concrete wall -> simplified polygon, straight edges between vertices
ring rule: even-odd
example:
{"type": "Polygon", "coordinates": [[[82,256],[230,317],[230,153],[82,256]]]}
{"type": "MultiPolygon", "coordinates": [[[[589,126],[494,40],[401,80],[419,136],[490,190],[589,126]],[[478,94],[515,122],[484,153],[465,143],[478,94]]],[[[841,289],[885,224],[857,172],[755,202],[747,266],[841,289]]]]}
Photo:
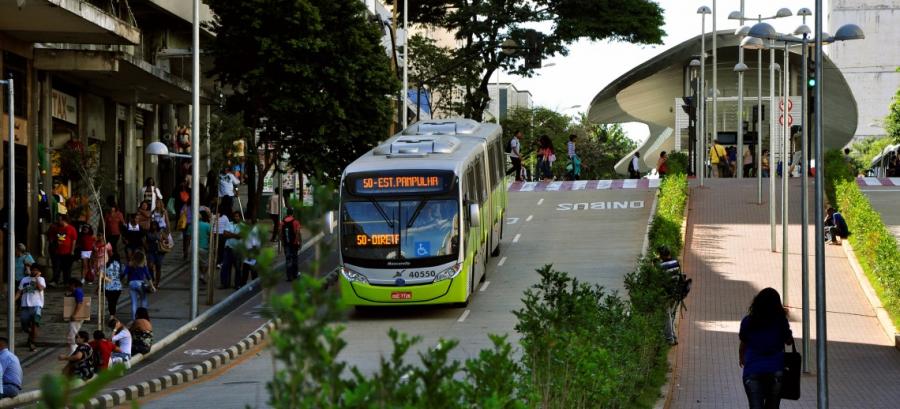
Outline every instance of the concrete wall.
{"type": "Polygon", "coordinates": [[[896,70],[900,65],[900,0],[831,0],[828,21],[828,31],[833,33],[843,24],[851,23],[859,25],[867,35],[865,40],[841,42],[828,46],[826,51],[843,73],[857,101],[858,109],[858,125],[855,137],[884,136],[883,119],[888,113],[889,104],[900,86],[900,74],[896,70]]]}
{"type": "MultiPolygon", "coordinates": [[[[168,12],[188,22],[192,22],[193,16],[192,0],[145,0],[154,4],[168,12]]],[[[200,8],[200,16],[201,22],[209,21],[212,20],[212,14],[208,6],[201,1],[200,8]]]]}

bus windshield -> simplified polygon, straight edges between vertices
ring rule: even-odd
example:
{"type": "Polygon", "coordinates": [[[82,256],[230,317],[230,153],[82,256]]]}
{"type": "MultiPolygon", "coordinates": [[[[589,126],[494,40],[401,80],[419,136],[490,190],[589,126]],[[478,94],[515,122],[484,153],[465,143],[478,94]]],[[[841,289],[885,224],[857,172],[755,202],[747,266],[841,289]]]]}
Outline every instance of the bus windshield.
{"type": "Polygon", "coordinates": [[[456,200],[447,199],[397,200],[379,200],[371,199],[367,201],[358,201],[344,202],[342,208],[342,253],[344,257],[359,260],[418,260],[437,257],[442,258],[455,258],[459,250],[459,207],[456,200]]]}

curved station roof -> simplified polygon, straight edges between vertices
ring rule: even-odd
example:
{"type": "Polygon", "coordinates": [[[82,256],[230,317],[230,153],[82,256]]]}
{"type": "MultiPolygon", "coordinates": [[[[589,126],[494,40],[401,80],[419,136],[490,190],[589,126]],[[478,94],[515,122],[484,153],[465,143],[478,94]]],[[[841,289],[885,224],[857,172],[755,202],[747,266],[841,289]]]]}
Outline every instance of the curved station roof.
{"type": "MultiPolygon", "coordinates": [[[[587,116],[593,123],[613,123],[636,122],[647,124],[651,136],[636,150],[642,154],[642,169],[653,168],[660,151],[671,150],[675,147],[674,134],[675,124],[674,99],[684,96],[685,80],[685,71],[691,59],[699,55],[701,35],[698,35],[658,55],[629,71],[609,84],[594,97],[587,116]]],[[[827,57],[823,68],[824,116],[824,143],[827,149],[843,147],[854,135],[857,124],[857,106],[848,84],[839,70],[827,57]]],[[[717,32],[720,108],[723,88],[730,88],[736,93],[737,75],[731,71],[738,59],[739,38],[729,29],[717,32]]],[[[744,50],[745,63],[751,68],[745,74],[745,104],[756,104],[757,54],[756,50],[744,50]]],[[[770,50],[763,50],[763,97],[768,98],[768,85],[770,50]]],[[[792,75],[800,75],[802,59],[796,46],[791,52],[789,64],[792,75]]],[[[708,48],[706,82],[708,86],[712,87],[711,62],[712,33],[707,33],[705,41],[708,48]]],[[[633,152],[616,164],[616,171],[623,174],[627,173],[627,163],[633,152]]],[[[792,96],[801,93],[799,86],[804,84],[791,84],[792,96]]],[[[782,64],[783,53],[777,52],[776,62],[782,64]]],[[[707,103],[707,115],[712,115],[711,103],[707,103]]]]}

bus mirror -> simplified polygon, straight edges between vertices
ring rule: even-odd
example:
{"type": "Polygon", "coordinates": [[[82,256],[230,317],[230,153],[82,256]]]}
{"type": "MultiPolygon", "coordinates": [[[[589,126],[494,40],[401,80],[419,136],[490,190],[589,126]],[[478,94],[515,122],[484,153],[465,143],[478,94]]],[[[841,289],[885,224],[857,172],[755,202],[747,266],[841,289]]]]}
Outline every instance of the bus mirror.
{"type": "Polygon", "coordinates": [[[478,203],[469,203],[469,226],[474,228],[480,226],[480,208],[478,203]]]}

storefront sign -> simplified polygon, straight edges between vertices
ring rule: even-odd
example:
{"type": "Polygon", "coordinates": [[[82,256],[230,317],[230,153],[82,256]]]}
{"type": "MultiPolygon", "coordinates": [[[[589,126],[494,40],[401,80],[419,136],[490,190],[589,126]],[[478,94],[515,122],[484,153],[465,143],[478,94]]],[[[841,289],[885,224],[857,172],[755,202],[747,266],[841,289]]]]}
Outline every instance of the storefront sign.
{"type": "Polygon", "coordinates": [[[52,90],[51,97],[51,111],[52,117],[73,124],[77,124],[78,111],[77,110],[77,98],[71,95],[56,90],[52,90]]]}

